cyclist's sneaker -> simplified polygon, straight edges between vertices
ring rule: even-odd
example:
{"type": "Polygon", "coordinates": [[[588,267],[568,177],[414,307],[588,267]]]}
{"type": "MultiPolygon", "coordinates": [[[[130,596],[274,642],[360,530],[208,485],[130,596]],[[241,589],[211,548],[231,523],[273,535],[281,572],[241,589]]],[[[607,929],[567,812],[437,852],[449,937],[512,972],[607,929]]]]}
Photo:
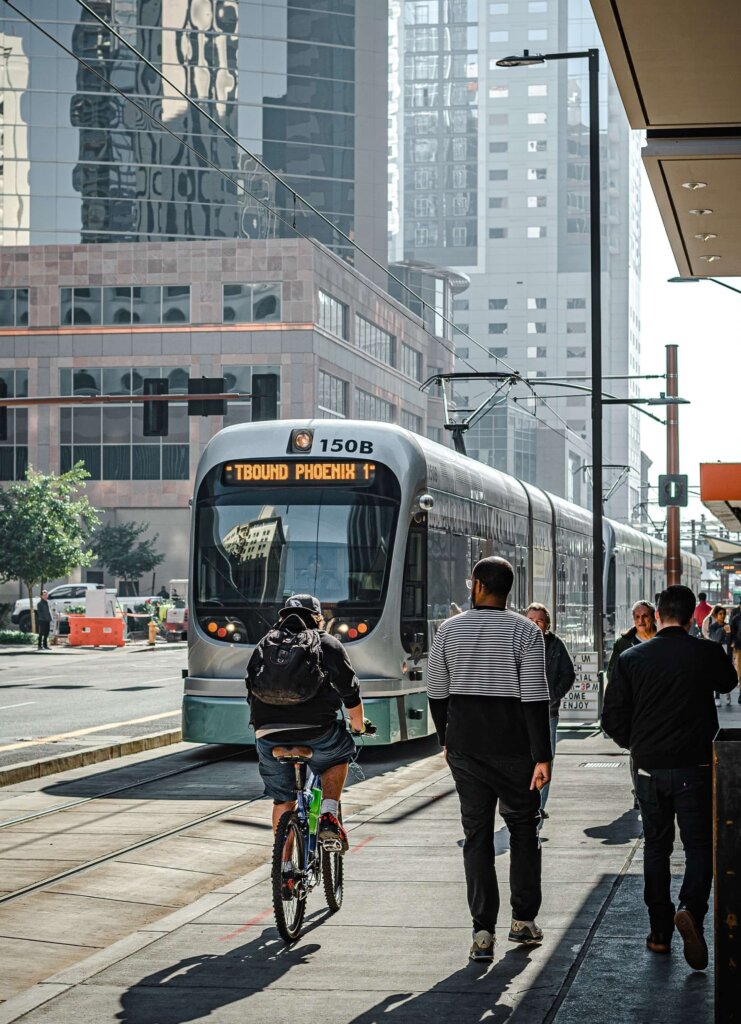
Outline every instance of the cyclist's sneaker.
{"type": "Polygon", "coordinates": [[[334,814],[326,812],[320,818],[318,833],[318,840],[327,848],[339,852],[346,853],[349,847],[348,839],[346,831],[343,826],[334,814]]]}
{"type": "Polygon", "coordinates": [[[537,945],[543,942],[543,932],[534,921],[528,921],[518,920],[513,918],[511,924],[510,932],[508,937],[509,941],[527,945],[537,945]]]}
{"type": "Polygon", "coordinates": [[[283,870],[281,878],[281,896],[283,901],[285,901],[293,899],[295,894],[295,876],[292,868],[291,870],[283,870]]]}
{"type": "Polygon", "coordinates": [[[469,956],[470,960],[477,962],[492,962],[494,955],[494,948],[495,940],[493,934],[485,930],[481,930],[473,932],[473,942],[471,947],[469,956]]]}

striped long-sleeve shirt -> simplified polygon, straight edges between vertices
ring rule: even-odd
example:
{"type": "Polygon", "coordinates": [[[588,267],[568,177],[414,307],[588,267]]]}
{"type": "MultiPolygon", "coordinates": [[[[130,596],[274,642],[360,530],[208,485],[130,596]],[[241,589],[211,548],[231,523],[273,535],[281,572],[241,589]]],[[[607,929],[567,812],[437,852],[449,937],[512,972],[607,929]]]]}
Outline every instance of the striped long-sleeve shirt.
{"type": "Polygon", "coordinates": [[[427,674],[427,691],[440,742],[451,749],[482,757],[528,757],[535,761],[551,760],[549,725],[549,693],[545,669],[545,649],[543,635],[536,625],[522,616],[505,609],[479,607],[448,619],[440,626],[429,654],[427,674]]]}

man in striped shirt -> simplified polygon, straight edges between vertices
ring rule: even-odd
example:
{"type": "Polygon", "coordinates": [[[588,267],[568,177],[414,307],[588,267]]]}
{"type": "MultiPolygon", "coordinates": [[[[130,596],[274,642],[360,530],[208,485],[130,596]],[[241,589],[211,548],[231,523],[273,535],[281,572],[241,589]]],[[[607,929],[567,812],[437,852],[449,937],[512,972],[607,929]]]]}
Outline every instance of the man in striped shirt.
{"type": "Polygon", "coordinates": [[[430,651],[427,674],[427,690],[432,716],[459,794],[465,839],[464,860],[469,906],[473,921],[472,960],[491,962],[500,901],[494,859],[494,820],[497,801],[510,834],[510,879],[512,914],[509,941],[538,945],[544,936],[535,921],[541,902],[541,853],[538,835],[540,790],[549,780],[552,753],[549,726],[549,692],[546,678],[543,634],[533,622],[505,608],[514,577],[511,565],[503,557],[485,557],[474,566],[471,584],[472,609],[442,622],[430,651]]]}

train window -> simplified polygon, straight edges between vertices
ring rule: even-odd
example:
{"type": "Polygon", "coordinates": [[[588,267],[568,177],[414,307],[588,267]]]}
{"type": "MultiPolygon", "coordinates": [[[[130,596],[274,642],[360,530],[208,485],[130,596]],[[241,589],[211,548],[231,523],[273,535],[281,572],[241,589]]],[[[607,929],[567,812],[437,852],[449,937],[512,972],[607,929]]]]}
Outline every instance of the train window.
{"type": "Polygon", "coordinates": [[[426,525],[413,523],[410,528],[405,556],[401,611],[401,631],[402,645],[407,652],[411,652],[416,633],[424,636],[423,649],[427,647],[427,604],[426,585],[427,579],[426,525]]]}

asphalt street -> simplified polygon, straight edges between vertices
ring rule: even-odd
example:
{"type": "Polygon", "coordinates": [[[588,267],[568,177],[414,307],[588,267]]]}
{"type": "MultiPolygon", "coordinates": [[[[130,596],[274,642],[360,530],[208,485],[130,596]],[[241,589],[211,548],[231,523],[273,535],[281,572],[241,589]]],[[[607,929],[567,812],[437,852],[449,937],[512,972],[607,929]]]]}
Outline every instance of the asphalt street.
{"type": "Polygon", "coordinates": [[[181,669],[187,666],[187,645],[179,644],[153,649],[142,646],[103,650],[74,652],[52,650],[45,653],[0,650],[0,764],[21,761],[32,754],[42,756],[55,751],[45,749],[70,740],[80,743],[102,728],[130,735],[176,728],[179,722],[182,687],[181,669]],[[31,740],[36,741],[33,748],[23,745],[31,740]]]}

